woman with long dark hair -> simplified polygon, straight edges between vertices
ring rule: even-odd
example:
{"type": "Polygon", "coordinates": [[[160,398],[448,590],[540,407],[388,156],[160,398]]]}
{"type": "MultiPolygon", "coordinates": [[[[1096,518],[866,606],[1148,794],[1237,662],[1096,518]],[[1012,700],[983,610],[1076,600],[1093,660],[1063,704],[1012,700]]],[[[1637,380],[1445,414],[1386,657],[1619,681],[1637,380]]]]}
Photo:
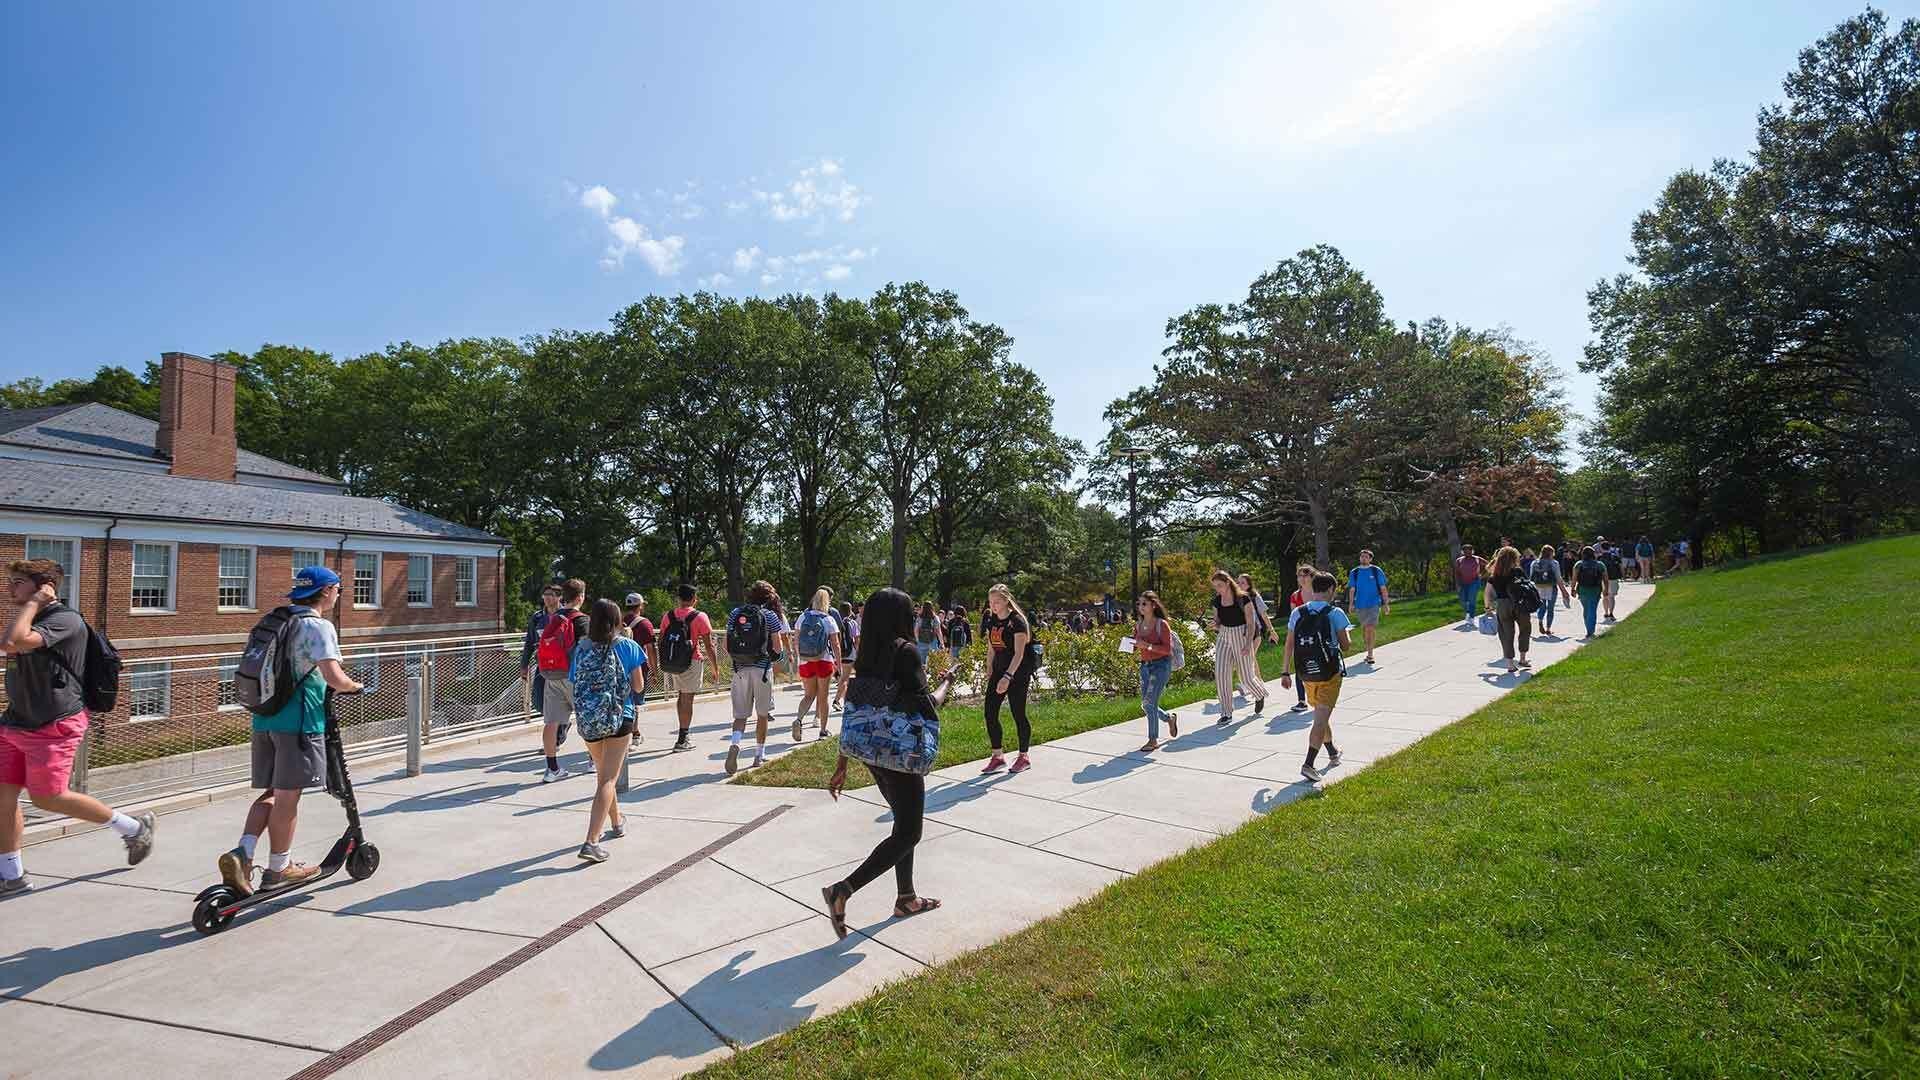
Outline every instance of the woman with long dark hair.
{"type": "Polygon", "coordinates": [[[915,624],[915,636],[916,646],[924,663],[935,648],[945,650],[945,639],[944,622],[931,600],[923,600],[920,606],[918,618],[915,624]]]}
{"type": "Polygon", "coordinates": [[[1172,630],[1157,592],[1147,591],[1141,594],[1136,605],[1136,621],[1133,634],[1135,654],[1139,664],[1141,696],[1148,727],[1148,739],[1139,752],[1150,752],[1159,748],[1159,729],[1161,718],[1166,721],[1170,739],[1178,736],[1177,716],[1160,708],[1160,700],[1171,676],[1172,630]]]}
{"type": "MultiPolygon", "coordinates": [[[[922,833],[925,804],[925,776],[867,765],[894,818],[892,830],[851,875],[823,889],[823,898],[837,936],[846,937],[846,907],[851,896],[891,867],[896,877],[895,918],[906,918],[941,906],[939,900],[916,895],[913,883],[913,854],[922,833]]],[[[899,589],[885,588],[873,594],[865,604],[854,666],[854,680],[871,679],[892,682],[896,688],[894,700],[897,709],[916,712],[935,723],[951,688],[952,668],[931,692],[927,688],[925,669],[915,639],[915,614],[912,599],[899,589]]],[[[841,754],[827,789],[836,801],[845,786],[849,759],[841,754]]]]}
{"type": "Polygon", "coordinates": [[[1219,725],[1232,722],[1234,676],[1238,674],[1243,685],[1253,698],[1255,716],[1262,713],[1266,698],[1266,689],[1260,677],[1255,656],[1257,613],[1251,598],[1226,571],[1217,569],[1210,578],[1214,590],[1215,662],[1216,684],[1219,700],[1219,725]]]}
{"type": "Polygon", "coordinates": [[[579,858],[598,863],[609,858],[600,841],[624,837],[624,822],[615,797],[615,784],[635,728],[635,712],[629,695],[638,695],[644,684],[644,652],[632,638],[619,633],[624,623],[620,607],[612,599],[601,598],[591,608],[588,637],[575,645],[569,670],[573,704],[578,727],[595,769],[596,783],[585,841],[578,852],[579,858]]]}
{"type": "Polygon", "coordinates": [[[988,609],[982,619],[981,635],[989,644],[991,657],[984,704],[985,722],[993,753],[981,773],[994,773],[1007,766],[1003,749],[1003,732],[999,717],[1002,701],[1007,704],[1014,718],[1018,740],[1018,754],[1009,771],[1016,774],[1028,770],[1031,728],[1027,714],[1028,693],[1035,672],[1031,626],[1005,584],[994,584],[988,592],[988,609]]]}

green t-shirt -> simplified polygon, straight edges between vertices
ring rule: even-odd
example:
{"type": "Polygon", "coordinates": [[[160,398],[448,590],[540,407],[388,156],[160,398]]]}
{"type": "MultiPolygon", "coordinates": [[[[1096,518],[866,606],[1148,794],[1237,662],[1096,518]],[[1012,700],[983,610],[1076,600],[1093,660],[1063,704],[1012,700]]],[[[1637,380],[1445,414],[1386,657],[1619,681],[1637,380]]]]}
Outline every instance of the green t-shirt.
{"type": "Polygon", "coordinates": [[[335,627],[325,617],[317,617],[299,619],[290,642],[291,670],[298,682],[294,693],[285,706],[274,714],[252,714],[253,731],[280,732],[324,733],[326,681],[315,670],[319,662],[330,659],[338,661],[342,656],[335,627]]]}

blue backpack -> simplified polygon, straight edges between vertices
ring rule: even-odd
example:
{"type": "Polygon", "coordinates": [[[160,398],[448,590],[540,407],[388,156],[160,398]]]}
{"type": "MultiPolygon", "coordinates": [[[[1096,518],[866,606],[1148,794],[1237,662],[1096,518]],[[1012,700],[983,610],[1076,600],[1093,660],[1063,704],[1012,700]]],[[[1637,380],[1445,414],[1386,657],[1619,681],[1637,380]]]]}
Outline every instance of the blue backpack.
{"type": "Polygon", "coordinates": [[[828,653],[829,636],[828,630],[829,622],[827,615],[814,609],[807,609],[801,616],[796,639],[798,655],[804,659],[819,659],[828,653]]]}
{"type": "MultiPolygon", "coordinates": [[[[932,770],[938,753],[939,725],[937,718],[930,719],[920,711],[918,702],[902,701],[899,684],[889,678],[855,675],[848,689],[839,746],[842,754],[876,767],[924,776],[932,770]]],[[[912,642],[896,641],[896,647],[913,648],[912,642]]]]}
{"type": "Polygon", "coordinates": [[[625,706],[628,695],[629,675],[612,644],[604,646],[583,641],[576,651],[572,675],[574,709],[581,737],[588,742],[609,737],[618,731],[625,721],[625,706]]]}

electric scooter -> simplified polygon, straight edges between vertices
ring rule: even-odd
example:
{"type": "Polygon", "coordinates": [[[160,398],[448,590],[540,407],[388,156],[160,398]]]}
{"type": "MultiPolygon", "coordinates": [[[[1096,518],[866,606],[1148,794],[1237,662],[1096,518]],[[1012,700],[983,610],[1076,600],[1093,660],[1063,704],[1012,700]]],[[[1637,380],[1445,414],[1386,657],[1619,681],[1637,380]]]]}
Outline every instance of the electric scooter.
{"type": "Polygon", "coordinates": [[[242,898],[224,881],[199,892],[192,916],[192,926],[202,934],[211,935],[224,930],[240,911],[296,891],[316,886],[345,868],[349,877],[358,882],[371,877],[379,867],[379,849],[365,841],[334,708],[335,691],[329,688],[325,700],[326,726],[324,736],[326,764],[326,792],[338,800],[346,812],[347,827],[323,861],[317,874],[303,882],[254,891],[242,898]]]}

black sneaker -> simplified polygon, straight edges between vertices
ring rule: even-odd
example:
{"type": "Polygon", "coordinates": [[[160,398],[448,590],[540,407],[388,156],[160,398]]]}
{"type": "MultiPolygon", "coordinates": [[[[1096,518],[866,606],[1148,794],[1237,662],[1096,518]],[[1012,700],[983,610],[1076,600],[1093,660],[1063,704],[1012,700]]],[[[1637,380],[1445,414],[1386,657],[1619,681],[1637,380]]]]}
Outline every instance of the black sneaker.
{"type": "Polygon", "coordinates": [[[1263,713],[1265,702],[1265,698],[1257,698],[1253,704],[1252,710],[1254,715],[1258,716],[1263,713]]]}

